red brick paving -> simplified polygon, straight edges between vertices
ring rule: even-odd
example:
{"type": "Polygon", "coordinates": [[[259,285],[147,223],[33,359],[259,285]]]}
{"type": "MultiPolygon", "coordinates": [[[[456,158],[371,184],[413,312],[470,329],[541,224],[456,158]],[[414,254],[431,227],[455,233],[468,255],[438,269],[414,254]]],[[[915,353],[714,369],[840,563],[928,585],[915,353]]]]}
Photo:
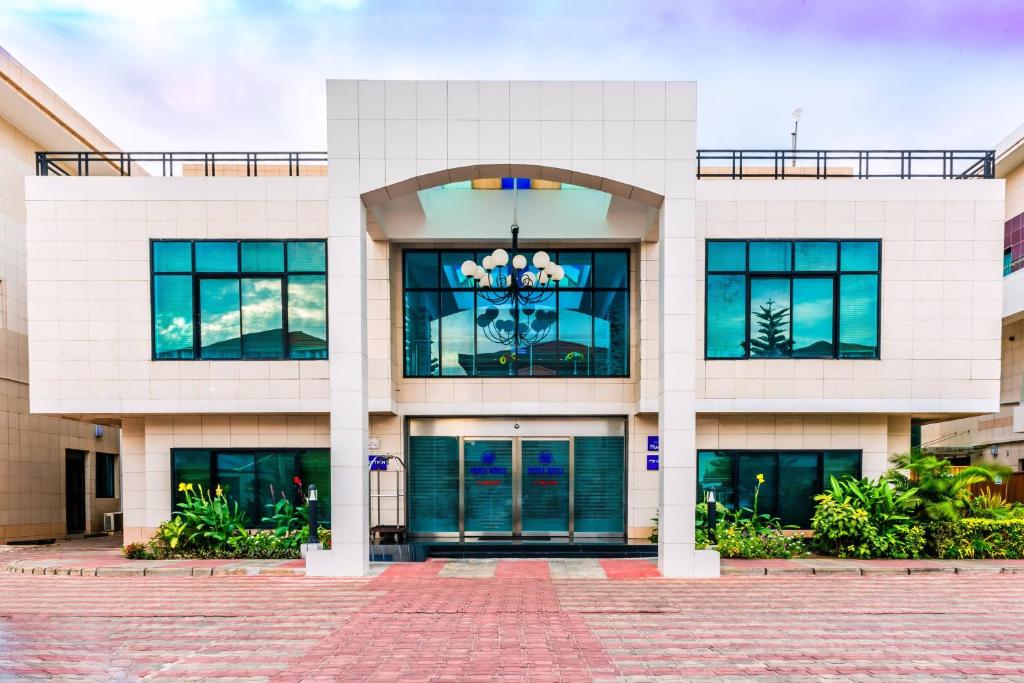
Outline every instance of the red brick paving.
{"type": "Polygon", "coordinates": [[[550,564],[545,560],[498,560],[495,571],[495,578],[526,578],[547,579],[551,579],[550,564]]]}
{"type": "Polygon", "coordinates": [[[601,559],[600,564],[609,580],[624,580],[659,577],[660,572],[654,563],[623,559],[601,559]]]}
{"type": "MultiPolygon", "coordinates": [[[[467,681],[710,680],[717,676],[769,680],[1024,680],[1024,576],[1007,574],[821,577],[811,576],[726,577],[716,580],[553,580],[533,577],[449,578],[435,575],[446,563],[431,562],[417,565],[394,565],[378,578],[345,580],[263,577],[184,578],[144,577],[106,578],[0,574],[0,680],[29,677],[69,680],[205,679],[228,678],[256,681],[467,681]]],[[[525,562],[509,561],[498,574],[525,574],[538,571],[525,562]]]]}

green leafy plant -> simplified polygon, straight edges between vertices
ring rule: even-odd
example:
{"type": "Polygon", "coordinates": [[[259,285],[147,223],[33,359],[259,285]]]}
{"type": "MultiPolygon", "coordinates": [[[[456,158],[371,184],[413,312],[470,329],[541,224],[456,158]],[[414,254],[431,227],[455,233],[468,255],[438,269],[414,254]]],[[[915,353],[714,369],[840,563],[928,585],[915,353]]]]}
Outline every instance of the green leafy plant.
{"type": "Polygon", "coordinates": [[[130,543],[123,547],[122,552],[127,559],[136,560],[140,560],[153,559],[153,555],[148,549],[147,544],[135,542],[136,543],[130,543]]]}
{"type": "Polygon", "coordinates": [[[750,339],[749,343],[751,354],[760,357],[776,357],[789,356],[792,346],[792,341],[788,339],[787,329],[788,325],[789,307],[774,308],[776,302],[772,299],[768,299],[765,303],[759,305],[759,310],[752,312],[753,317],[757,318],[758,335],[750,339]]]}
{"type": "Polygon", "coordinates": [[[305,532],[309,525],[307,508],[306,504],[294,505],[282,492],[280,498],[273,504],[266,504],[271,514],[262,518],[263,523],[270,523],[274,525],[273,534],[279,537],[285,537],[300,532],[305,532]]]}
{"type": "Polygon", "coordinates": [[[269,530],[262,530],[232,537],[228,541],[229,554],[233,557],[244,559],[293,559],[299,556],[298,548],[297,533],[280,536],[269,530]]]}
{"type": "MultiPolygon", "coordinates": [[[[659,528],[659,514],[661,513],[656,512],[655,516],[649,519],[652,523],[652,530],[647,540],[653,544],[658,544],[659,534],[658,536],[659,528]]],[[[700,524],[697,525],[699,528],[700,524]]]]}
{"type": "Polygon", "coordinates": [[[928,524],[926,528],[927,550],[933,556],[946,559],[984,558],[1003,559],[1024,559],[1024,519],[984,519],[966,518],[951,522],[939,522],[928,524]]]}
{"type": "Polygon", "coordinates": [[[967,500],[965,516],[972,518],[1001,519],[1011,518],[1018,514],[1017,507],[1009,503],[1001,494],[987,488],[979,493],[971,495],[967,500]]]}
{"type": "Polygon", "coordinates": [[[915,449],[908,453],[895,456],[891,459],[893,467],[885,476],[900,491],[915,490],[917,503],[915,514],[921,519],[931,521],[956,521],[969,514],[969,501],[971,497],[971,486],[984,482],[993,482],[998,475],[1008,476],[1012,470],[1006,466],[985,464],[973,465],[954,472],[949,461],[915,449]]]}
{"type": "Polygon", "coordinates": [[[902,559],[919,557],[925,541],[923,528],[911,517],[918,504],[916,489],[898,491],[885,479],[874,481],[866,478],[859,480],[848,478],[838,479],[832,476],[829,490],[815,497],[816,507],[812,522],[814,534],[812,545],[819,552],[840,557],[872,558],[883,557],[902,559]]]}
{"type": "Polygon", "coordinates": [[[229,539],[234,536],[246,533],[246,516],[244,510],[240,509],[237,502],[231,504],[226,498],[222,488],[218,485],[214,491],[204,490],[201,485],[197,485],[198,493],[193,489],[192,484],[179,484],[179,491],[183,492],[185,499],[177,505],[179,509],[175,514],[185,524],[185,530],[180,534],[192,548],[226,547],[229,539]]]}
{"type": "Polygon", "coordinates": [[[181,517],[177,516],[172,516],[172,518],[162,523],[156,533],[156,538],[159,543],[172,550],[179,548],[182,544],[183,539],[189,530],[187,525],[181,517]]]}

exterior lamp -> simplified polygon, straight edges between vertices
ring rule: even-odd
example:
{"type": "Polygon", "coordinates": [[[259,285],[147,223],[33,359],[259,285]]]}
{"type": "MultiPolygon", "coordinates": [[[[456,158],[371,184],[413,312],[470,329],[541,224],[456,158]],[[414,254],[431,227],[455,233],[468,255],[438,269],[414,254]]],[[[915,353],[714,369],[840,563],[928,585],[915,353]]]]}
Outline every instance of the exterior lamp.
{"type": "Polygon", "coordinates": [[[309,533],[307,543],[314,544],[318,543],[318,539],[317,528],[318,524],[317,515],[318,510],[317,487],[312,483],[309,487],[307,502],[308,509],[309,533]]]}
{"type": "Polygon", "coordinates": [[[717,541],[716,537],[717,521],[717,506],[714,494],[714,489],[709,489],[707,497],[707,522],[709,537],[713,544],[717,541]]]}
{"type": "Polygon", "coordinates": [[[803,112],[801,108],[797,108],[792,112],[792,116],[794,123],[794,128],[791,134],[792,142],[792,149],[793,155],[791,164],[794,168],[796,165],[796,154],[797,146],[798,124],[803,112]]]}

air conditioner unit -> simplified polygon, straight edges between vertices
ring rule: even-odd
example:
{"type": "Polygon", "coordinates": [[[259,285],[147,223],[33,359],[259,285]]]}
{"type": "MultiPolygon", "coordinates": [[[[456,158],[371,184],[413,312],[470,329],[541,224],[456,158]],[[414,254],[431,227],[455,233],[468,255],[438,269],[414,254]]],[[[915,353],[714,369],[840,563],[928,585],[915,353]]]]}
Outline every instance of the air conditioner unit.
{"type": "Polygon", "coordinates": [[[111,533],[123,530],[123,520],[121,512],[109,512],[103,514],[103,530],[107,533],[111,533]]]}

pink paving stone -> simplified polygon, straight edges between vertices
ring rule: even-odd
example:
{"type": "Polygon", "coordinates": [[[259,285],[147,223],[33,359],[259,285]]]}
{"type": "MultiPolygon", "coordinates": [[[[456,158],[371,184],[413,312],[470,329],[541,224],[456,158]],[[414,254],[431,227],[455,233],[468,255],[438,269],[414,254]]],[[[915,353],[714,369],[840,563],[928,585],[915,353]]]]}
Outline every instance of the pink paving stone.
{"type": "Polygon", "coordinates": [[[496,565],[495,578],[526,578],[547,579],[551,579],[550,566],[546,560],[499,560],[496,565]]]}
{"type": "Polygon", "coordinates": [[[660,572],[654,564],[645,560],[609,559],[601,559],[599,562],[608,579],[617,580],[629,580],[660,577],[660,572]]]}
{"type": "Polygon", "coordinates": [[[423,563],[396,563],[388,566],[380,576],[385,578],[408,577],[426,577],[437,576],[443,568],[445,564],[445,560],[431,560],[423,563]]]}

